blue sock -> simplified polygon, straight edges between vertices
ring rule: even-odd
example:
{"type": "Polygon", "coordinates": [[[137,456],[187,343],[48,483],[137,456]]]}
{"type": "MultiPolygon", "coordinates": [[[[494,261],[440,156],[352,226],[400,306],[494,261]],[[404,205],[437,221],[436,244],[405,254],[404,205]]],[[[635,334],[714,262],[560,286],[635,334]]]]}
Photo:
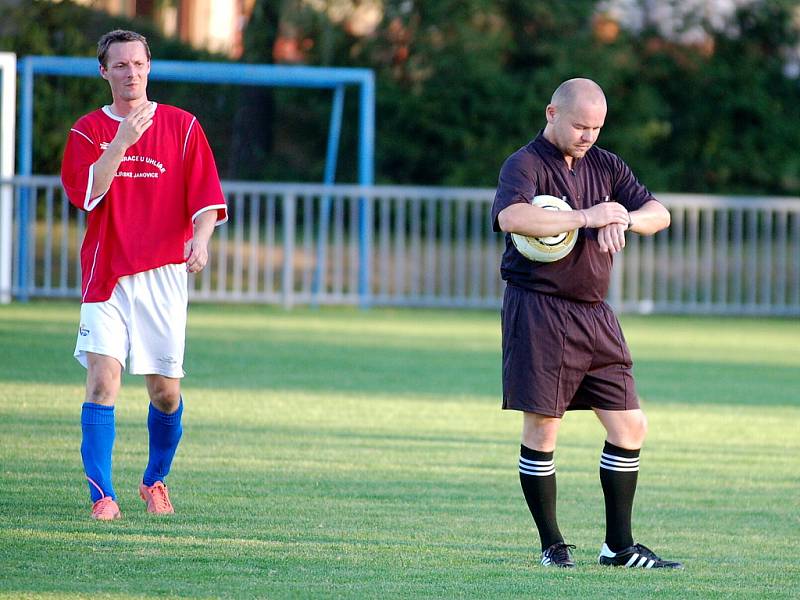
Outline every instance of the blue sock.
{"type": "Polygon", "coordinates": [[[112,454],[115,437],[115,415],[113,406],[106,406],[94,403],[85,402],[82,407],[81,421],[82,433],[81,453],[85,472],[87,478],[92,501],[95,502],[106,495],[116,499],[112,483],[112,454]]]}
{"type": "Polygon", "coordinates": [[[182,397],[177,411],[171,414],[162,413],[150,403],[147,423],[149,432],[149,461],[143,476],[143,483],[147,486],[151,486],[158,481],[164,481],[169,471],[182,434],[181,416],[183,411],[182,397]]]}

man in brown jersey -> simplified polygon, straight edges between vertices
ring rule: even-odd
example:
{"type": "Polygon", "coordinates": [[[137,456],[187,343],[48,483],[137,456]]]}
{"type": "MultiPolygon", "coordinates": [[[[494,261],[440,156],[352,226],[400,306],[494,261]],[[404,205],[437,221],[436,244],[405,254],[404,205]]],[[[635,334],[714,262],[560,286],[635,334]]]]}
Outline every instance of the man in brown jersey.
{"type": "Polygon", "coordinates": [[[650,235],[669,226],[670,214],[636,178],[620,157],[594,146],[606,118],[607,106],[602,89],[589,79],[571,79],[559,85],[546,109],[546,126],[535,139],[508,157],[501,170],[492,215],[494,230],[506,232],[506,245],[500,271],[507,284],[502,309],[503,357],[503,408],[523,411],[522,443],[518,469],[523,492],[539,533],[544,566],[575,567],[556,518],[556,482],[553,456],[561,420],[566,410],[593,409],[607,433],[600,461],[600,477],[606,505],[606,532],[599,558],[600,564],[648,568],[681,568],[680,563],[664,560],[632,538],[631,515],[639,465],[639,453],[647,431],[647,421],[639,405],[632,373],[632,360],[615,314],[605,302],[610,280],[613,254],[624,249],[626,234],[650,235]],[[556,262],[533,262],[522,256],[511,241],[511,232],[531,236],[552,236],[579,228],[579,238],[571,253],[556,262]],[[553,195],[569,202],[573,211],[552,211],[530,205],[536,195],[553,195]]]}

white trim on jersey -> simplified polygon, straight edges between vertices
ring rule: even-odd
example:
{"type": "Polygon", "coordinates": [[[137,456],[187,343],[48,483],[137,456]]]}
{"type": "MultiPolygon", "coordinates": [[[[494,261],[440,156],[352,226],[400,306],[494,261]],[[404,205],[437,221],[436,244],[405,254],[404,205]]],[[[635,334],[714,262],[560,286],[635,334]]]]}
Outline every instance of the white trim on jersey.
{"type": "Polygon", "coordinates": [[[98,240],[94,254],[92,264],[89,277],[87,281],[85,289],[82,296],[82,302],[85,301],[86,296],[90,287],[91,282],[93,278],[100,242],[98,240]]]}
{"type": "Polygon", "coordinates": [[[94,168],[94,164],[89,166],[89,171],[87,181],[87,185],[84,198],[83,208],[88,211],[95,207],[93,205],[90,209],[91,197],[91,190],[92,192],[94,174],[93,172],[94,168]]]}
{"type": "Polygon", "coordinates": [[[186,149],[191,131],[194,125],[197,120],[196,117],[193,117],[186,134],[186,136],[183,147],[182,155],[182,159],[185,158],[186,149]]]}
{"type": "MultiPolygon", "coordinates": [[[[121,123],[125,118],[118,115],[112,112],[110,105],[104,105],[101,109],[107,116],[121,123]]],[[[153,101],[154,108],[157,108],[157,103],[153,101]]]]}
{"type": "Polygon", "coordinates": [[[91,193],[93,185],[93,181],[94,173],[93,175],[94,163],[89,168],[89,173],[86,193],[84,201],[84,209],[88,212],[92,211],[106,195],[107,191],[93,199],[91,199],[91,193]]]}
{"type": "Polygon", "coordinates": [[[102,112],[112,119],[121,122],[124,120],[124,117],[121,117],[112,112],[111,109],[110,105],[106,105],[101,108],[102,112]]]}
{"type": "Polygon", "coordinates": [[[70,131],[77,133],[82,136],[93,145],[94,145],[94,143],[87,135],[76,129],[72,128],[71,127],[70,131]]]}
{"type": "MultiPolygon", "coordinates": [[[[193,224],[198,216],[204,212],[211,210],[226,209],[226,205],[222,204],[217,205],[213,205],[207,206],[198,211],[193,215],[191,219],[193,224]]],[[[215,224],[215,227],[225,223],[228,219],[226,210],[226,216],[222,219],[218,219],[215,224]]]]}
{"type": "MultiPolygon", "coordinates": [[[[105,192],[99,196],[93,199],[91,197],[91,192],[93,185],[94,172],[93,174],[94,164],[89,167],[89,172],[86,192],[84,197],[83,208],[88,212],[95,208],[99,202],[103,199],[107,192],[105,192]]],[[[96,144],[83,132],[71,127],[70,131],[78,134],[87,140],[93,146],[96,144]]]]}

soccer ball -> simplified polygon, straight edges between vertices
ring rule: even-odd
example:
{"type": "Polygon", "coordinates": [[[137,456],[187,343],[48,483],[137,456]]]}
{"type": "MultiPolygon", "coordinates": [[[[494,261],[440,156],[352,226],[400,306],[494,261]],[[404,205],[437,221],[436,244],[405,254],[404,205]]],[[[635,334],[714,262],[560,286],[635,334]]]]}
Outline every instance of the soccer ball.
{"type": "MultiPolygon", "coordinates": [[[[575,246],[578,236],[578,228],[554,236],[534,237],[513,233],[511,235],[512,241],[519,252],[528,259],[538,262],[555,262],[567,256],[575,246]]],[[[538,195],[532,199],[532,205],[549,210],[564,210],[568,211],[573,209],[563,200],[549,195],[538,195]]]]}

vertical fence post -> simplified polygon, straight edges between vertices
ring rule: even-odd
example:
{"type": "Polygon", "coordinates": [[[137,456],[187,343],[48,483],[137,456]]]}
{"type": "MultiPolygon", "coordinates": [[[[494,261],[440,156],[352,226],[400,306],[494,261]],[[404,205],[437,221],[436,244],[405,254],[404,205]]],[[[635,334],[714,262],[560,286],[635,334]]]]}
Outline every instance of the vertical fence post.
{"type": "MultiPolygon", "coordinates": [[[[33,139],[33,87],[34,71],[31,57],[21,58],[22,70],[22,105],[20,111],[20,122],[18,163],[18,174],[29,177],[32,173],[33,139]]],[[[29,222],[30,218],[29,211],[30,188],[22,186],[19,191],[18,198],[18,271],[17,275],[18,285],[18,299],[24,302],[28,300],[29,294],[28,287],[28,268],[29,222]]]]}
{"type": "MultiPolygon", "coordinates": [[[[375,88],[374,75],[370,70],[365,76],[360,86],[359,153],[359,184],[363,186],[372,186],[374,182],[374,136],[375,88]]],[[[360,307],[367,308],[370,304],[372,299],[371,280],[371,266],[372,232],[373,221],[372,216],[372,196],[362,195],[359,204],[359,289],[360,307]]]]}
{"type": "MultiPolygon", "coordinates": [[[[14,157],[16,102],[16,54],[0,51],[0,179],[8,179],[14,176],[14,157]]],[[[13,185],[0,185],[0,305],[11,302],[13,258],[13,185]]]]}
{"type": "Polygon", "coordinates": [[[294,257],[297,192],[294,189],[286,192],[282,199],[282,207],[283,250],[282,295],[284,308],[291,309],[294,301],[294,257]]]}
{"type": "MultiPolygon", "coordinates": [[[[311,305],[316,307],[321,291],[325,288],[328,243],[327,236],[330,218],[331,198],[330,194],[325,194],[320,200],[317,248],[317,263],[312,284],[311,297],[311,305]]],[[[339,142],[341,134],[341,128],[345,89],[343,85],[338,85],[334,91],[333,103],[330,118],[328,143],[326,157],[326,163],[323,183],[331,186],[335,180],[339,142]]],[[[310,205],[313,207],[313,200],[310,205]]]]}

